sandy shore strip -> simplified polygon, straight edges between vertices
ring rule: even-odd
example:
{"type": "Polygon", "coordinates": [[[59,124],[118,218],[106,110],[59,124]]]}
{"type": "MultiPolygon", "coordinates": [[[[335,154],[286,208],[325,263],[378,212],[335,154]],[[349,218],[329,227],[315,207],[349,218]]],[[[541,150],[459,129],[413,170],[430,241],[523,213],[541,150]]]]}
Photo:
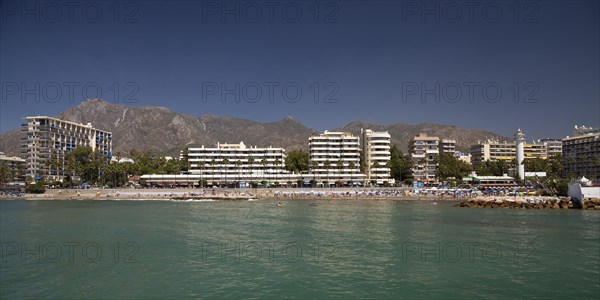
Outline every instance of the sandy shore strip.
{"type": "Polygon", "coordinates": [[[272,188],[266,189],[262,188],[234,189],[193,189],[177,188],[175,189],[90,189],[86,190],[80,189],[49,189],[43,194],[26,194],[20,197],[0,197],[0,200],[151,200],[186,200],[190,199],[235,200],[293,200],[297,199],[316,200],[342,200],[361,199],[384,200],[424,200],[437,201],[441,200],[458,201],[465,199],[447,195],[415,195],[411,193],[409,188],[396,188],[392,189],[378,188],[324,188],[314,189],[272,188]]]}

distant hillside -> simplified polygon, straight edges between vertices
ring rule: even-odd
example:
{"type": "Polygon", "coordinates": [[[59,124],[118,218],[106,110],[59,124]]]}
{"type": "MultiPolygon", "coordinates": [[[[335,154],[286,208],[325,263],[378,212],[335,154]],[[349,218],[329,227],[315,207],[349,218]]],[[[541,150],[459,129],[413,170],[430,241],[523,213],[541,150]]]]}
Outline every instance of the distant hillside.
{"type": "MultiPolygon", "coordinates": [[[[226,143],[238,143],[242,140],[246,145],[273,146],[281,146],[288,149],[305,148],[309,137],[316,132],[311,129],[307,128],[289,116],[277,122],[265,123],[231,117],[219,117],[208,115],[199,117],[176,113],[164,107],[132,107],[120,104],[115,104],[100,100],[87,100],[55,117],[65,120],[82,123],[90,123],[97,128],[112,131],[114,136],[113,145],[113,152],[127,153],[134,148],[142,151],[151,150],[158,154],[177,155],[182,148],[195,145],[216,146],[217,142],[226,143]]],[[[8,154],[15,155],[19,153],[20,133],[19,129],[0,134],[1,141],[0,150],[8,154]]]]}
{"type": "MultiPolygon", "coordinates": [[[[69,109],[57,116],[58,118],[81,123],[92,123],[95,128],[113,131],[113,152],[120,152],[125,155],[133,148],[142,151],[151,150],[157,154],[177,156],[180,150],[187,146],[214,146],[218,143],[238,143],[242,141],[247,145],[266,147],[271,146],[284,147],[289,150],[294,149],[307,149],[309,136],[318,133],[290,117],[285,118],[277,122],[265,123],[233,117],[221,117],[209,115],[197,116],[176,113],[164,107],[133,107],[95,99],[85,101],[69,109]]],[[[388,130],[392,136],[392,141],[406,151],[409,139],[421,132],[446,138],[456,139],[458,149],[465,150],[479,140],[490,138],[508,139],[490,132],[463,129],[448,125],[424,124],[415,125],[399,124],[386,126],[361,122],[353,122],[337,129],[348,131],[358,135],[361,128],[370,128],[374,130],[388,130]]],[[[21,134],[20,129],[0,134],[0,150],[8,155],[20,155],[21,134]]]]}
{"type": "Polygon", "coordinates": [[[398,145],[402,151],[407,152],[410,140],[420,133],[425,133],[431,136],[436,136],[442,138],[456,140],[457,150],[461,151],[468,152],[471,145],[476,144],[480,141],[491,139],[497,139],[501,141],[505,140],[509,141],[510,139],[506,137],[487,131],[465,129],[450,125],[430,124],[427,123],[414,125],[406,124],[395,124],[387,126],[359,121],[355,121],[335,130],[347,131],[356,135],[360,134],[360,128],[368,128],[377,131],[388,131],[391,136],[392,142],[398,145]]]}

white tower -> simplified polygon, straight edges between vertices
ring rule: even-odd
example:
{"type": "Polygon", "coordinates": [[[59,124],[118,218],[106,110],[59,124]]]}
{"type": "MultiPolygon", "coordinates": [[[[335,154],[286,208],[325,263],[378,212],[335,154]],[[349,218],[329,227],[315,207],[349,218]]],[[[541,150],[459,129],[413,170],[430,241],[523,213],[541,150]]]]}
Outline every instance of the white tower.
{"type": "Polygon", "coordinates": [[[525,175],[525,171],[523,162],[524,158],[524,150],[525,136],[519,128],[516,133],[514,137],[515,137],[516,149],[516,155],[517,167],[518,175],[521,180],[524,180],[525,175]]]}

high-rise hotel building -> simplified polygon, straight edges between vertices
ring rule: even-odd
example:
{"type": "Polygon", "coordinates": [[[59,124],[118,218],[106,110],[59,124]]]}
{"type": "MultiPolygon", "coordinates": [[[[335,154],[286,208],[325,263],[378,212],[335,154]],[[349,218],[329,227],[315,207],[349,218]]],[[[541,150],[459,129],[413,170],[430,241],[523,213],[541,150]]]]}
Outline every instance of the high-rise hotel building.
{"type": "Polygon", "coordinates": [[[330,185],[340,181],[347,185],[349,181],[352,185],[364,182],[365,175],[360,172],[360,143],[359,138],[347,132],[332,132],[326,131],[322,134],[309,138],[309,164],[310,172],[316,182],[321,182],[326,185],[330,185]]]}
{"type": "Polygon", "coordinates": [[[24,118],[27,122],[21,125],[23,134],[21,149],[22,155],[25,160],[25,176],[28,181],[43,179],[47,181],[61,181],[65,175],[65,154],[79,146],[89,146],[109,161],[112,156],[112,133],[110,132],[94,128],[91,123],[83,124],[66,121],[51,117],[45,116],[33,116],[24,118]]]}
{"type": "Polygon", "coordinates": [[[391,160],[390,146],[391,136],[387,131],[383,132],[378,132],[367,129],[361,129],[362,139],[362,155],[364,166],[364,174],[365,172],[367,182],[375,181],[379,185],[386,183],[384,182],[392,183],[395,181],[391,179],[390,170],[387,163],[391,160]]]}
{"type": "Polygon", "coordinates": [[[216,183],[220,184],[227,183],[239,182],[244,185],[254,181],[267,181],[271,183],[286,183],[289,181],[296,182],[297,176],[292,174],[284,169],[285,159],[285,149],[277,147],[259,148],[255,146],[251,147],[246,146],[242,141],[238,144],[225,144],[218,143],[216,147],[193,147],[181,152],[181,158],[186,158],[190,164],[189,173],[194,179],[207,181],[209,185],[216,183]]]}
{"type": "Polygon", "coordinates": [[[440,152],[440,141],[439,137],[428,136],[426,133],[420,133],[419,135],[414,137],[410,142],[410,151],[413,162],[413,167],[411,170],[412,176],[415,181],[428,182],[436,181],[436,175],[438,166],[437,157],[440,152]]]}
{"type": "MultiPolygon", "coordinates": [[[[484,161],[497,161],[501,160],[510,163],[516,158],[516,146],[514,142],[510,142],[494,140],[488,140],[471,146],[472,163],[476,166],[484,161]]],[[[524,144],[524,159],[537,158],[545,159],[552,156],[557,155],[562,153],[562,145],[560,140],[552,139],[544,139],[524,144]]]]}
{"type": "Polygon", "coordinates": [[[568,136],[562,140],[563,161],[564,171],[567,176],[575,176],[577,177],[584,176],[590,179],[600,179],[600,128],[592,128],[583,126],[579,127],[576,126],[572,137],[568,136]]]}

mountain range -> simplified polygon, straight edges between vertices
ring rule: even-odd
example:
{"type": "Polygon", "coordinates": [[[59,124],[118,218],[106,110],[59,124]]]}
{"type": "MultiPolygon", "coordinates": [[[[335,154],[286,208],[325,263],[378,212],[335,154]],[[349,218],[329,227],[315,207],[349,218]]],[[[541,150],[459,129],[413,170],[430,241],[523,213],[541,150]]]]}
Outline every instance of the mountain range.
{"type": "MultiPolygon", "coordinates": [[[[233,117],[224,117],[211,115],[195,116],[173,112],[166,107],[148,106],[129,106],[121,104],[115,104],[98,99],[90,99],[68,109],[56,117],[60,119],[80,123],[91,123],[96,128],[113,132],[113,153],[120,153],[126,156],[129,151],[134,148],[139,151],[152,151],[156,154],[178,156],[180,150],[186,147],[205,145],[207,147],[213,147],[219,143],[238,143],[242,141],[247,145],[263,147],[283,147],[287,150],[308,148],[308,137],[319,133],[289,116],[275,122],[261,122],[233,117]]],[[[421,131],[431,136],[457,140],[457,150],[466,151],[473,144],[486,139],[510,140],[509,138],[487,131],[465,129],[450,125],[432,124],[402,124],[382,125],[359,121],[355,121],[335,129],[333,131],[347,131],[359,136],[361,128],[368,128],[377,131],[389,131],[393,143],[397,144],[403,151],[407,152],[409,140],[421,131]]],[[[0,150],[8,155],[19,155],[21,132],[19,128],[11,131],[0,133],[0,150]]]]}

